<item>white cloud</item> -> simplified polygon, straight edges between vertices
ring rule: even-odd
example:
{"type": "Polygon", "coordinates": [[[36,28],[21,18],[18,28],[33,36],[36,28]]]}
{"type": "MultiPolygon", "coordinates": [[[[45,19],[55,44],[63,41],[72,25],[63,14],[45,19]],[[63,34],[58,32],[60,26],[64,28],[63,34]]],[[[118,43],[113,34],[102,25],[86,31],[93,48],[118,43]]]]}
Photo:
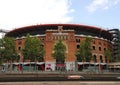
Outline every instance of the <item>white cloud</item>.
{"type": "Polygon", "coordinates": [[[74,10],[70,8],[71,2],[70,4],[70,0],[0,0],[0,30],[1,28],[3,29],[7,29],[11,30],[11,29],[24,26],[29,25],[37,24],[52,23],[67,23],[71,21],[72,21],[72,17],[68,16],[68,14],[72,13],[70,12],[74,12],[74,10]]]}
{"type": "Polygon", "coordinates": [[[120,0],[92,0],[92,3],[91,3],[86,7],[89,12],[93,12],[100,9],[105,10],[109,9],[111,6],[117,5],[120,1],[120,0]]]}

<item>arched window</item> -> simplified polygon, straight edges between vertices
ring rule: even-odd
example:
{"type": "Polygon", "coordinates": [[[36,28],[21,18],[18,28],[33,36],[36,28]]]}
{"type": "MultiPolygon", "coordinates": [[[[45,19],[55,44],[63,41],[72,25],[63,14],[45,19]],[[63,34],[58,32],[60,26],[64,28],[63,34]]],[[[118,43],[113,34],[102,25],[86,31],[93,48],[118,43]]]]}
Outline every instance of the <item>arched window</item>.
{"type": "Polygon", "coordinates": [[[77,49],[81,48],[80,47],[80,45],[77,45],[77,49]]]}
{"type": "Polygon", "coordinates": [[[94,55],[93,58],[94,62],[97,62],[96,55],[94,55]]]}
{"type": "Polygon", "coordinates": [[[107,48],[104,48],[104,52],[106,49],[107,48]]]}
{"type": "Polygon", "coordinates": [[[102,56],[100,56],[100,61],[102,64],[103,61],[102,56]]]}
{"type": "Polygon", "coordinates": [[[93,50],[95,50],[95,46],[93,46],[93,50]]]}
{"type": "Polygon", "coordinates": [[[101,47],[99,47],[99,51],[101,51],[101,47]]]}
{"type": "Polygon", "coordinates": [[[18,48],[19,52],[21,50],[21,46],[19,46],[18,48]]]}

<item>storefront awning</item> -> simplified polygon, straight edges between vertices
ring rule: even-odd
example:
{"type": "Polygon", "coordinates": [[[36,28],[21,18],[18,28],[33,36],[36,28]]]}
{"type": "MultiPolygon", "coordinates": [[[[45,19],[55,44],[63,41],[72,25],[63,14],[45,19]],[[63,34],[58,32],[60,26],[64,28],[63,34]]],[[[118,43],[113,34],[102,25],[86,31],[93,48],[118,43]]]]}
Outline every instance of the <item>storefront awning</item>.
{"type": "Polygon", "coordinates": [[[18,62],[20,63],[17,62],[12,64],[16,65],[23,64],[23,65],[32,64],[39,64],[37,65],[45,64],[45,62],[36,62],[38,63],[34,62],[26,62],[22,63],[24,62],[18,62]]]}
{"type": "Polygon", "coordinates": [[[102,65],[106,65],[106,63],[97,63],[89,62],[91,63],[87,62],[78,62],[78,65],[89,64],[100,65],[98,64],[102,65]]]}

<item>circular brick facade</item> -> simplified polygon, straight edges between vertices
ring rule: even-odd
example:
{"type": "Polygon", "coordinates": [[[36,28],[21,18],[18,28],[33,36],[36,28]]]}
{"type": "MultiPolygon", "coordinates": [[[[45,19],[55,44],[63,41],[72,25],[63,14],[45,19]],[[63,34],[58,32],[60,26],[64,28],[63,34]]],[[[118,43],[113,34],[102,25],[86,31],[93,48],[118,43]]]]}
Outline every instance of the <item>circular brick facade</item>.
{"type": "Polygon", "coordinates": [[[75,54],[76,50],[80,47],[80,42],[84,40],[86,37],[90,37],[92,38],[92,42],[91,44],[93,51],[92,49],[92,54],[95,59],[95,61],[91,60],[91,64],[93,62],[97,63],[101,62],[102,63],[106,63],[105,57],[104,55],[104,51],[106,48],[110,48],[112,51],[112,45],[111,41],[112,39],[112,35],[107,31],[101,28],[90,26],[83,25],[71,24],[44,24],[40,25],[36,25],[24,27],[15,29],[7,33],[6,36],[13,37],[15,37],[16,46],[17,50],[21,57],[20,59],[21,63],[23,58],[20,51],[24,46],[24,40],[27,33],[34,37],[36,36],[43,42],[45,49],[46,52],[44,58],[44,62],[47,62],[48,64],[52,64],[53,68],[54,66],[55,60],[51,55],[53,52],[53,47],[56,42],[60,39],[62,40],[65,45],[67,49],[66,54],[66,59],[65,61],[67,65],[68,63],[68,68],[75,68],[75,63],[76,59],[75,54]]]}

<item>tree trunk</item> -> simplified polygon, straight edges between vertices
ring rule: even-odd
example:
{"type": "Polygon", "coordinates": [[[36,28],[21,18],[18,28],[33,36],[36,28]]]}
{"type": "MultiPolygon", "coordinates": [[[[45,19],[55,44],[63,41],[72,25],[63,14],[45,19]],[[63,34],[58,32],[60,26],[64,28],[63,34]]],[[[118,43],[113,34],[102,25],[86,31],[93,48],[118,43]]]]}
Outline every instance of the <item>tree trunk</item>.
{"type": "Polygon", "coordinates": [[[89,63],[89,69],[91,65],[90,64],[90,60],[89,63]]]}
{"type": "Polygon", "coordinates": [[[96,74],[96,65],[94,61],[94,68],[96,74]]]}
{"type": "Polygon", "coordinates": [[[21,65],[21,70],[23,75],[23,71],[24,61],[21,65]]]}
{"type": "Polygon", "coordinates": [[[107,68],[107,72],[108,70],[108,60],[106,66],[107,68]]]}
{"type": "Polygon", "coordinates": [[[12,71],[12,62],[10,62],[10,74],[12,71]]]}
{"type": "Polygon", "coordinates": [[[37,62],[35,60],[35,71],[37,72],[38,71],[37,66],[37,62]]]}
{"type": "Polygon", "coordinates": [[[31,73],[31,62],[30,60],[29,70],[31,73]]]}

